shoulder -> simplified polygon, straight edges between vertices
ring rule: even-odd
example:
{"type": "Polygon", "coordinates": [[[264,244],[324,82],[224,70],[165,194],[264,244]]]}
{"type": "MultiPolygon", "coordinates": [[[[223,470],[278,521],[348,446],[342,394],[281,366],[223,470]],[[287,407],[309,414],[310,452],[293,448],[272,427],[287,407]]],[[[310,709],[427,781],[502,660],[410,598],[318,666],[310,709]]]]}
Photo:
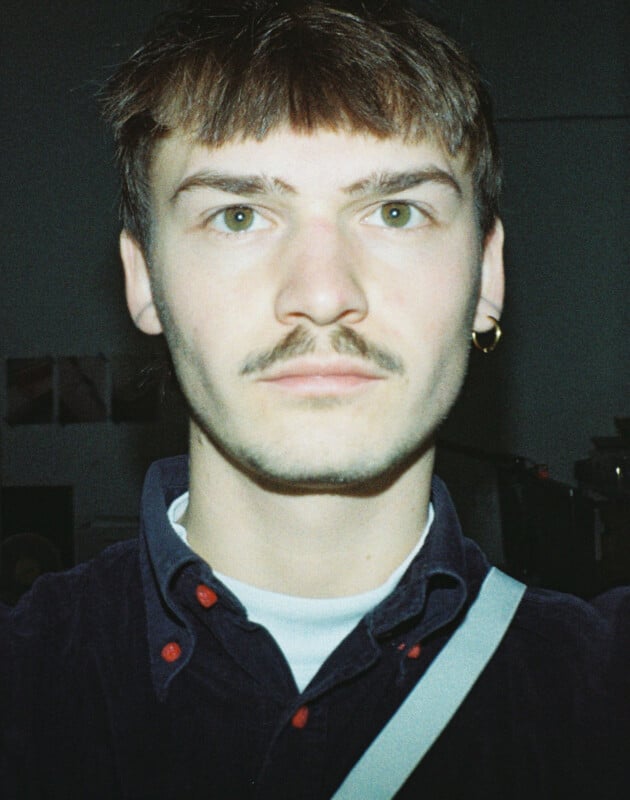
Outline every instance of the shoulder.
{"type": "Polygon", "coordinates": [[[514,618],[505,645],[513,660],[519,659],[533,671],[546,674],[545,680],[556,685],[561,693],[571,685],[594,698],[611,698],[614,703],[623,705],[625,714],[630,713],[630,679],[627,668],[630,658],[630,586],[588,601],[568,594],[541,589],[528,589],[514,618]]]}
{"type": "Polygon", "coordinates": [[[530,630],[543,640],[558,642],[568,645],[590,641],[599,642],[614,639],[617,634],[623,633],[624,627],[628,627],[630,608],[630,587],[605,594],[591,600],[587,600],[568,594],[551,590],[532,588],[527,590],[515,619],[515,626],[524,631],[530,630]]]}
{"type": "Polygon", "coordinates": [[[40,644],[54,636],[58,636],[64,628],[75,630],[82,620],[106,615],[123,601],[130,586],[134,584],[139,573],[137,540],[132,540],[112,545],[95,558],[67,571],[43,575],[36,581],[31,590],[24,595],[14,607],[0,607],[0,630],[4,641],[14,639],[24,644],[34,637],[40,644]]]}
{"type": "Polygon", "coordinates": [[[37,739],[38,731],[55,730],[61,741],[66,734],[65,720],[80,719],[80,708],[92,714],[105,690],[101,678],[109,661],[118,657],[118,651],[141,639],[145,616],[141,590],[137,541],[129,541],[111,546],[94,559],[65,572],[44,574],[13,608],[0,607],[0,636],[3,643],[3,657],[0,661],[0,752],[6,751],[16,758],[28,748],[28,743],[37,739]]]}
{"type": "MultiPolygon", "coordinates": [[[[590,600],[558,591],[535,587],[527,587],[512,621],[504,643],[523,650],[526,661],[549,663],[555,661],[569,663],[575,667],[593,660],[598,661],[598,670],[607,657],[623,648],[630,660],[630,587],[620,587],[590,600]]],[[[491,567],[484,554],[475,543],[468,539],[464,539],[468,587],[474,597],[491,567]]]]}
{"type": "Polygon", "coordinates": [[[19,696],[25,701],[35,692],[36,686],[49,680],[65,680],[85,667],[92,653],[102,650],[101,643],[113,639],[112,632],[120,632],[133,616],[135,623],[144,619],[138,559],[138,545],[135,540],[112,545],[94,559],[67,571],[42,575],[14,607],[0,607],[0,637],[3,643],[3,657],[0,661],[0,696],[4,702],[15,702],[19,696]]]}

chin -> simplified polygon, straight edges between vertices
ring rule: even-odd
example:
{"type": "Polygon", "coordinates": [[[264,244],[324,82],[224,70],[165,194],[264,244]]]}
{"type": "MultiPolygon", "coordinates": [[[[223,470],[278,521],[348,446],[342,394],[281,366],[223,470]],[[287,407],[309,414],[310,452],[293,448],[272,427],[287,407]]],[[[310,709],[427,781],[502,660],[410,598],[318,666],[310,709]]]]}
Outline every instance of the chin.
{"type": "Polygon", "coordinates": [[[425,453],[429,445],[416,444],[391,450],[377,458],[374,453],[366,453],[360,460],[356,457],[344,459],[339,457],[322,461],[321,456],[296,458],[294,453],[290,459],[286,454],[273,456],[269,451],[263,452],[247,449],[241,449],[228,453],[227,457],[235,466],[261,485],[279,491],[296,492],[369,493],[382,490],[393,482],[425,453]]]}

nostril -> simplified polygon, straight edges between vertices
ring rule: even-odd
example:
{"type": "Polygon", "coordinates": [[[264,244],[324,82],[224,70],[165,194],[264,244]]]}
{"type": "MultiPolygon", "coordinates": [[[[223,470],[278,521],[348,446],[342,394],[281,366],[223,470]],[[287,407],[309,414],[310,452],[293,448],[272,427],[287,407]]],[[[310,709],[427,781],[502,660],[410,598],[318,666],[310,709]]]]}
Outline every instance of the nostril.
{"type": "Polygon", "coordinates": [[[323,280],[313,276],[302,274],[295,277],[279,290],[276,302],[276,314],[280,321],[293,321],[297,319],[307,319],[317,325],[327,325],[340,322],[357,322],[364,318],[368,310],[367,296],[358,282],[349,276],[338,277],[334,280],[323,280]]]}

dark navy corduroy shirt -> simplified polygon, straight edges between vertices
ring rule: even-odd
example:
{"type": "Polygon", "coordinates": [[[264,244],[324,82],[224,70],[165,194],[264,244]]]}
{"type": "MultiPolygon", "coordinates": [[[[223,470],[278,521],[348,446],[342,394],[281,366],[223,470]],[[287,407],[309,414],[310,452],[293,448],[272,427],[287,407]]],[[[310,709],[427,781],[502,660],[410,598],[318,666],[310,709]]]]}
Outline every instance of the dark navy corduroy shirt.
{"type": "MultiPolygon", "coordinates": [[[[265,628],[249,622],[242,605],[170,528],[166,508],[188,487],[187,459],[177,458],[155,463],[148,473],[142,500],[141,532],[138,540],[113,546],[91,562],[63,574],[43,576],[15,608],[0,612],[1,796],[7,800],[55,799],[214,800],[322,800],[328,798],[440,651],[474,599],[489,566],[476,545],[462,536],[449,496],[440,480],[433,481],[434,522],[424,546],[393,593],[376,607],[333,652],[303,693],[299,693],[283,655],[265,628]]],[[[505,639],[456,715],[397,796],[432,800],[462,798],[615,798],[628,796],[628,658],[627,635],[630,594],[619,589],[598,606],[552,592],[528,590],[505,639]]]]}

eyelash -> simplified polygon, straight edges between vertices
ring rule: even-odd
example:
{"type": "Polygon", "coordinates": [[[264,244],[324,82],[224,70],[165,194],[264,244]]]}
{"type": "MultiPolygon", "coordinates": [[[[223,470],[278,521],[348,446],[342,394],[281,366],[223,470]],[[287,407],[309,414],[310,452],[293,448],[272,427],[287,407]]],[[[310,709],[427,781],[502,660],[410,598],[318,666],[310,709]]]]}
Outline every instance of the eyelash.
{"type": "Polygon", "coordinates": [[[259,230],[268,227],[271,223],[256,209],[251,206],[244,204],[235,204],[220,208],[207,217],[204,223],[204,227],[206,226],[213,227],[214,231],[222,235],[231,236],[237,235],[240,233],[246,233],[252,230],[259,230]],[[224,219],[224,215],[231,211],[239,211],[237,210],[251,211],[254,216],[253,226],[247,228],[242,231],[230,230],[227,226],[219,227],[218,222],[224,219]],[[261,221],[265,224],[260,225],[261,221]]]}
{"type": "Polygon", "coordinates": [[[398,227],[394,225],[389,226],[383,221],[375,226],[402,231],[410,231],[434,221],[433,216],[423,207],[409,200],[399,200],[393,199],[379,203],[376,207],[371,210],[369,214],[363,217],[362,222],[369,224],[367,220],[376,215],[382,214],[384,209],[388,206],[403,206],[411,211],[411,213],[417,215],[416,220],[411,224],[398,227]]]}
{"type": "MultiPolygon", "coordinates": [[[[428,213],[426,209],[408,200],[388,200],[380,203],[360,220],[365,224],[373,224],[378,227],[401,231],[410,231],[434,221],[432,215],[428,213]],[[374,216],[382,213],[387,206],[402,206],[410,210],[412,214],[417,214],[416,220],[412,224],[394,225],[387,225],[381,217],[381,223],[367,222],[374,216]]],[[[254,207],[243,204],[236,204],[220,208],[212,213],[204,222],[204,226],[213,227],[214,232],[220,235],[232,237],[237,235],[265,229],[272,224],[264,215],[254,207]],[[237,210],[251,211],[254,216],[252,226],[241,230],[231,230],[224,224],[220,227],[217,222],[225,219],[224,215],[231,211],[239,211],[237,210]]]]}

